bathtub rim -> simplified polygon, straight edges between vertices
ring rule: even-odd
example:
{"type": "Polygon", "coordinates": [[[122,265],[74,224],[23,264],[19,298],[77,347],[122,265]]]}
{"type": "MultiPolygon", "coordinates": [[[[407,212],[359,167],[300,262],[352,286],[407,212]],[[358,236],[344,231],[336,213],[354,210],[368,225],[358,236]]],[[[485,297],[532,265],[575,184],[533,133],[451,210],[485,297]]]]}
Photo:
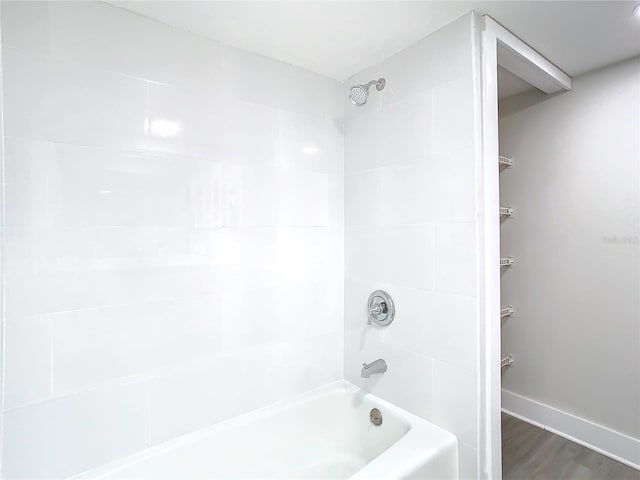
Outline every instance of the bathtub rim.
{"type": "Polygon", "coordinates": [[[390,444],[387,448],[349,478],[351,480],[359,480],[385,478],[393,479],[408,476],[414,471],[430,459],[435,457],[448,449],[455,448],[456,466],[457,472],[458,441],[455,435],[432,423],[346,380],[341,379],[301,393],[285,398],[264,406],[182,435],[104,464],[73,475],[65,480],[93,479],[98,480],[131,466],[167,452],[199,441],[209,436],[220,433],[227,429],[248,424],[260,419],[324,397],[341,393],[361,395],[363,401],[368,401],[384,411],[390,411],[408,424],[408,429],[406,433],[390,444]]]}

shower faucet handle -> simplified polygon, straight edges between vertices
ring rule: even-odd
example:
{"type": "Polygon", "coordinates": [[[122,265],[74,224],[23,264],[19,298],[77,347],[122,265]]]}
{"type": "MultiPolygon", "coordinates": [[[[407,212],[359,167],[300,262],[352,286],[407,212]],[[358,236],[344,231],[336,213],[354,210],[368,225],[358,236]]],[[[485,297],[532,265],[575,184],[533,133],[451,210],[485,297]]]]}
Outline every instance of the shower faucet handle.
{"type": "Polygon", "coordinates": [[[395,315],[395,307],[393,301],[387,292],[380,290],[376,290],[369,296],[368,303],[368,324],[370,325],[374,322],[380,326],[386,326],[392,323],[395,315]]]}
{"type": "Polygon", "coordinates": [[[369,310],[370,315],[379,315],[383,313],[387,313],[388,309],[387,304],[383,301],[379,303],[375,303],[369,310]]]}

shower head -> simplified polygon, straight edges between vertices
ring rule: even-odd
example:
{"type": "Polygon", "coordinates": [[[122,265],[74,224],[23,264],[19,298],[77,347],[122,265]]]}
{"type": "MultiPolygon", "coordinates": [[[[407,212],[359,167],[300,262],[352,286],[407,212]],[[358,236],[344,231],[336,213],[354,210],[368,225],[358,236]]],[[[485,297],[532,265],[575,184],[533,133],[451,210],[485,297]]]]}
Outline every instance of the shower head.
{"type": "Polygon", "coordinates": [[[380,91],[385,87],[386,82],[384,78],[379,78],[381,79],[371,81],[366,84],[362,85],[356,85],[350,88],[349,98],[351,103],[357,106],[362,106],[367,102],[369,89],[371,86],[375,85],[377,90],[380,91]]]}

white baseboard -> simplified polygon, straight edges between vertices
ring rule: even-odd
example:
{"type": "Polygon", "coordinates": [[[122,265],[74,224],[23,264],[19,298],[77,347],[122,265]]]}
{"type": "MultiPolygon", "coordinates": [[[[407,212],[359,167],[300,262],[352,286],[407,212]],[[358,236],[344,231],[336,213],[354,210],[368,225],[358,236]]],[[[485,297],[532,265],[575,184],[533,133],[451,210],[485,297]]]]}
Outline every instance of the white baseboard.
{"type": "Polygon", "coordinates": [[[549,406],[512,392],[502,389],[502,411],[506,413],[584,446],[634,468],[640,470],[640,440],[584,419],[549,406]]]}

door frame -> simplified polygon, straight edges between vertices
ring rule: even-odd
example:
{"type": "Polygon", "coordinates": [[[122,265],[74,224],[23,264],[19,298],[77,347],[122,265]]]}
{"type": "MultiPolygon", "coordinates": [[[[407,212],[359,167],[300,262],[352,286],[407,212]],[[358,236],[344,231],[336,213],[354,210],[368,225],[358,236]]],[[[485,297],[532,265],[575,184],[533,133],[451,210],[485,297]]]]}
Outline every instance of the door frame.
{"type": "Polygon", "coordinates": [[[500,257],[499,186],[499,172],[498,89],[497,70],[500,66],[535,87],[548,94],[572,89],[572,79],[555,65],[489,16],[485,14],[482,18],[481,47],[481,106],[482,142],[481,165],[478,172],[480,189],[478,200],[479,204],[480,326],[480,398],[479,469],[481,478],[496,480],[502,479],[501,450],[501,373],[500,272],[499,261],[500,257]]]}

